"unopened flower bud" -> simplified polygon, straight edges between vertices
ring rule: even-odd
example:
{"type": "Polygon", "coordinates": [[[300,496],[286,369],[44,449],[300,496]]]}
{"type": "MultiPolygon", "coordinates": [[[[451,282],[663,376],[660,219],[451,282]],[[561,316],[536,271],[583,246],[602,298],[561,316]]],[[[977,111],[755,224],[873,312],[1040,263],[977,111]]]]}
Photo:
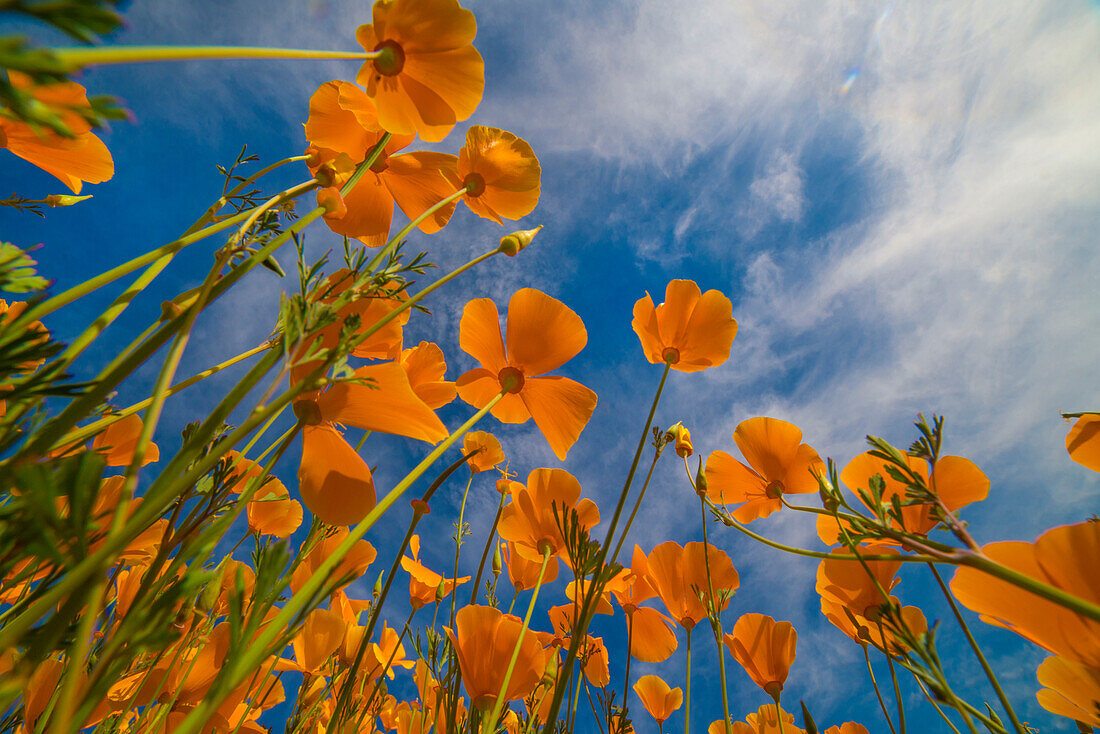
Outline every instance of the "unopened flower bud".
{"type": "Polygon", "coordinates": [[[531,243],[537,233],[542,229],[542,224],[533,229],[517,231],[503,237],[500,242],[499,251],[509,256],[514,256],[531,243]]]}
{"type": "Polygon", "coordinates": [[[541,680],[542,684],[550,686],[554,685],[558,676],[560,662],[559,661],[556,649],[553,654],[550,655],[541,680]]]}
{"type": "Polygon", "coordinates": [[[436,603],[440,603],[445,597],[447,592],[446,589],[446,578],[441,578],[440,582],[436,589],[435,598],[436,603]]]}
{"type": "Polygon", "coordinates": [[[372,595],[376,600],[381,594],[383,586],[383,581],[384,571],[379,573],[372,590],[372,595]]]}
{"type": "Polygon", "coordinates": [[[683,426],[682,422],[677,422],[666,431],[666,439],[671,440],[675,442],[675,451],[678,456],[682,458],[686,458],[692,456],[694,452],[690,434],[687,428],[683,426]]]}
{"type": "Polygon", "coordinates": [[[695,486],[696,492],[700,497],[704,497],[707,492],[707,480],[705,474],[704,466],[702,461],[702,457],[700,455],[695,480],[695,486]]]}
{"type": "Polygon", "coordinates": [[[502,573],[502,563],[503,565],[501,550],[501,544],[495,544],[494,552],[492,560],[492,572],[495,578],[502,573]]]}
{"type": "Polygon", "coordinates": [[[213,609],[222,590],[223,578],[225,573],[226,565],[224,559],[214,571],[196,600],[195,608],[204,613],[208,613],[213,609]]]}
{"type": "Polygon", "coordinates": [[[62,207],[71,206],[83,201],[90,199],[92,195],[77,196],[69,195],[48,195],[45,199],[46,205],[50,207],[62,207]]]}

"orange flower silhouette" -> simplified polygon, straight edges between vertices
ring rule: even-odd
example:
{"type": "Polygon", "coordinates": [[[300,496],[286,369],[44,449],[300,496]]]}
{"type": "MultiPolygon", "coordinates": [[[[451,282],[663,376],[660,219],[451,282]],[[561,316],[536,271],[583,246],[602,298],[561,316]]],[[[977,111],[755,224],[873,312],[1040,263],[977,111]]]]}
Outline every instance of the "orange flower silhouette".
{"type": "Polygon", "coordinates": [[[1066,448],[1072,460],[1094,471],[1100,472],[1100,415],[1094,414],[1088,414],[1080,417],[1074,424],[1066,438],[1066,448]]]}
{"type": "MultiPolygon", "coordinates": [[[[894,577],[903,561],[888,561],[870,560],[862,562],[828,558],[822,560],[818,567],[816,589],[824,602],[829,601],[847,608],[854,613],[873,621],[879,619],[879,607],[887,601],[882,592],[888,593],[900,580],[894,577]],[[868,570],[874,577],[868,576],[868,570]]],[[[899,556],[899,552],[891,548],[875,549],[873,554],[899,556]]],[[[851,555],[848,548],[839,548],[832,551],[835,555],[851,555]]],[[[860,547],[861,552],[868,549],[860,547]]]]}
{"type": "Polygon", "coordinates": [[[473,431],[466,434],[463,439],[463,454],[467,455],[476,450],[477,452],[467,460],[467,464],[474,473],[492,470],[506,458],[498,439],[490,433],[482,431],[473,431]]]}
{"type": "Polygon", "coordinates": [[[796,654],[797,632],[789,621],[776,622],[772,617],[756,613],[745,613],[735,623],[732,633],[724,636],[723,641],[733,657],[742,665],[754,682],[773,698],[777,698],[782,689],[796,654]]]}
{"type": "Polygon", "coordinates": [[[467,132],[465,145],[459,152],[456,169],[444,171],[455,190],[465,188],[466,194],[462,199],[472,211],[481,217],[503,224],[502,219],[518,220],[534,211],[540,196],[541,166],[529,143],[510,132],[496,128],[474,125],[467,132]]]}
{"type": "Polygon", "coordinates": [[[568,550],[559,525],[575,508],[580,526],[590,529],[599,523],[600,515],[597,507],[590,499],[580,499],[581,486],[574,476],[562,469],[538,468],[529,473],[527,485],[516,489],[512,495],[512,502],[504,507],[497,530],[503,539],[510,541],[512,550],[518,555],[541,566],[544,548],[548,548],[552,556],[561,556],[567,560],[568,550]]]}
{"type": "Polygon", "coordinates": [[[442,583],[442,598],[453,592],[454,588],[470,580],[470,576],[453,579],[446,579],[441,575],[427,568],[419,559],[420,539],[418,535],[413,535],[410,539],[409,548],[412,557],[404,556],[401,560],[401,568],[410,574],[410,603],[413,608],[417,609],[436,602],[439,589],[442,583]]]}
{"type": "Polygon", "coordinates": [[[674,619],[688,631],[709,615],[702,599],[709,599],[716,610],[725,609],[729,602],[729,595],[739,587],[738,574],[727,554],[709,543],[691,542],[682,547],[674,541],[669,541],[654,548],[647,557],[647,578],[674,619]],[[710,569],[710,580],[708,584],[707,565],[710,569]],[[711,599],[711,588],[715,594],[711,599]]]}
{"type": "Polygon", "coordinates": [[[639,678],[633,687],[647,712],[661,725],[666,720],[683,705],[683,694],[682,689],[678,688],[671,689],[663,679],[656,675],[646,675],[639,678]]]}
{"type": "Polygon", "coordinates": [[[364,63],[355,78],[377,105],[379,121],[384,129],[397,134],[416,134],[426,141],[437,142],[446,137],[456,123],[471,116],[480,102],[484,87],[484,62],[472,43],[476,34],[476,21],[472,12],[461,7],[456,0],[380,0],[373,5],[373,23],[359,26],[355,38],[366,51],[383,51],[382,56],[364,63]]]}
{"type": "MultiPolygon", "coordinates": [[[[457,612],[455,630],[444,627],[458,657],[463,685],[474,706],[485,712],[494,705],[522,628],[521,620],[491,607],[475,605],[467,605],[457,612]]],[[[504,693],[505,702],[521,699],[533,690],[538,683],[546,666],[546,656],[534,632],[528,631],[523,638],[513,672],[504,693]]]]}
{"type": "Polygon", "coordinates": [[[460,348],[480,362],[482,367],[465,372],[457,381],[459,396],[474,407],[483,407],[503,390],[507,393],[490,411],[499,420],[506,423],[523,423],[532,417],[558,458],[564,460],[594,411],[598,399],[592,390],[566,377],[545,375],[578,354],[587,342],[587,332],[580,318],[561,302],[535,289],[525,288],[516,292],[510,300],[507,318],[507,351],[501,334],[498,309],[490,299],[474,299],[466,304],[460,324],[460,348]]]}
{"type": "MultiPolygon", "coordinates": [[[[990,486],[990,480],[971,460],[956,456],[943,456],[936,463],[930,477],[927,462],[922,459],[905,455],[911,469],[924,478],[929,489],[939,497],[948,511],[953,512],[975,501],[986,499],[990,486]]],[[[924,535],[933,530],[938,523],[933,514],[933,504],[907,504],[907,485],[891,477],[885,467],[886,461],[867,452],[854,458],[840,474],[840,480],[850,488],[868,490],[871,478],[877,474],[883,479],[882,504],[889,508],[895,495],[902,504],[901,513],[904,528],[892,519],[890,524],[897,529],[924,535]]],[[[841,542],[837,518],[827,515],[817,515],[817,532],[822,541],[829,545],[841,542]]],[[[869,545],[897,545],[896,541],[888,539],[866,540],[869,545]]]]}
{"type": "Polygon", "coordinates": [[[689,280],[672,280],[667,284],[664,302],[655,307],[652,298],[648,293],[634,304],[632,326],[639,338],[647,361],[656,364],[669,364],[672,369],[682,372],[695,372],[726,363],[738,326],[732,315],[731,301],[718,290],[709,290],[703,294],[696,282],[689,280]]]}
{"type": "Polygon", "coordinates": [[[743,504],[733,512],[733,518],[745,524],[768,515],[782,508],[781,495],[818,492],[818,484],[811,471],[824,472],[824,464],[814,449],[802,442],[802,431],[792,424],[769,416],[743,420],[734,431],[733,438],[748,462],[749,467],[721,450],[712,453],[706,463],[707,496],[714,502],[722,504],[743,504]]]}
{"type": "MultiPolygon", "coordinates": [[[[344,212],[336,211],[325,214],[325,221],[334,232],[355,238],[371,247],[381,246],[388,241],[394,202],[412,220],[460,188],[452,184],[457,161],[455,155],[426,151],[396,154],[414,141],[412,135],[393,135],[369,169],[343,198],[344,212]]],[[[380,140],[385,131],[379,123],[374,103],[362,90],[349,82],[331,81],[323,84],[311,98],[305,131],[311,147],[308,165],[315,176],[324,168],[333,175],[333,186],[342,187],[357,166],[380,140]]],[[[442,207],[418,225],[421,231],[430,234],[441,230],[449,221],[455,206],[453,202],[442,207]]]]}
{"type": "MultiPolygon", "coordinates": [[[[1100,623],[1081,616],[1061,606],[978,570],[963,567],[958,569],[950,585],[955,598],[966,607],[980,614],[982,621],[1009,629],[1062,658],[1094,668],[1100,668],[1100,623]]],[[[1016,571],[1094,603],[1100,603],[1100,577],[1095,570],[1100,567],[1100,523],[1086,522],[1080,524],[1057,527],[1047,531],[1033,543],[1014,541],[992,543],[982,547],[982,552],[991,559],[1016,571]]]]}
{"type": "MultiPolygon", "coordinates": [[[[0,115],[0,146],[57,178],[76,194],[80,193],[84,182],[99,183],[109,180],[114,174],[114,164],[110,152],[83,118],[75,112],[61,113],[61,119],[75,137],[67,138],[49,130],[33,128],[28,124],[0,115]]],[[[12,86],[20,90],[29,90],[37,102],[48,104],[55,108],[87,108],[89,104],[84,86],[70,81],[35,86],[29,76],[12,70],[8,74],[12,86]]]]}

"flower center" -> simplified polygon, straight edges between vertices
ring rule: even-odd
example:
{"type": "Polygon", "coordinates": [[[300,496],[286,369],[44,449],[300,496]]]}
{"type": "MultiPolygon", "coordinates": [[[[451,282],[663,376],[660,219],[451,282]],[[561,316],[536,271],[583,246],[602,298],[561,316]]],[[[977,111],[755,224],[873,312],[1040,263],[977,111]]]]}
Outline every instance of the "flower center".
{"type": "Polygon", "coordinates": [[[388,153],[383,149],[379,154],[374,163],[370,166],[369,170],[377,174],[385,171],[388,167],[388,153]]]}
{"type": "Polygon", "coordinates": [[[784,490],[783,483],[774,480],[773,482],[769,483],[765,489],[765,496],[770,499],[779,499],[782,495],[784,490]]]}
{"type": "Polygon", "coordinates": [[[523,373],[518,368],[507,366],[499,371],[498,375],[498,379],[503,390],[512,394],[517,394],[522,390],[525,381],[523,373]]]}
{"type": "Polygon", "coordinates": [[[667,347],[662,354],[662,359],[669,365],[678,363],[680,359],[680,354],[678,349],[671,347],[667,347]]]}
{"type": "Polygon", "coordinates": [[[312,400],[300,400],[293,403],[293,411],[295,415],[303,425],[313,426],[318,425],[322,422],[321,412],[317,403],[312,400]]]}
{"type": "Polygon", "coordinates": [[[463,183],[466,189],[466,195],[473,197],[477,197],[484,193],[486,186],[484,179],[480,173],[472,172],[465,176],[463,183]]]}
{"type": "Polygon", "coordinates": [[[374,69],[380,74],[386,76],[395,76],[402,71],[405,61],[405,54],[401,46],[393,40],[384,40],[375,47],[374,51],[381,54],[373,60],[374,69]]]}

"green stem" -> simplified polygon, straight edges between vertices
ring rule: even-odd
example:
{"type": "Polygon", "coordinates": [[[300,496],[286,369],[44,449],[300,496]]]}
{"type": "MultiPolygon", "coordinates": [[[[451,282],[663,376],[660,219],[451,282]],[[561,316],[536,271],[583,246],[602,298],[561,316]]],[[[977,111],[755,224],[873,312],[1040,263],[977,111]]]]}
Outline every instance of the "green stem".
{"type": "Polygon", "coordinates": [[[539,575],[525,616],[507,668],[496,698],[488,726],[481,731],[492,734],[496,731],[496,727],[500,714],[505,702],[505,696],[510,679],[514,671],[536,602],[543,578],[551,556],[550,544],[544,544],[543,549],[543,557],[539,575]]]}
{"type": "MultiPolygon", "coordinates": [[[[778,732],[780,734],[784,734],[782,715],[780,707],[780,698],[778,694],[773,697],[775,705],[777,718],[778,732]]],[[[728,715],[726,720],[728,728],[730,725],[728,715]]]]}
{"type": "MultiPolygon", "coordinates": [[[[475,473],[471,468],[462,499],[455,538],[456,546],[455,550],[453,578],[457,587],[460,552],[460,548],[462,544],[464,521],[464,512],[469,492],[475,473]]],[[[450,625],[453,629],[455,624],[456,602],[457,592],[452,591],[450,603],[450,625]]]]}
{"type": "Polygon", "coordinates": [[[270,647],[295,618],[315,597],[329,577],[353,546],[435,461],[499,402],[506,393],[501,392],[439,445],[393,488],[360,523],[350,530],[344,540],[289,600],[265,628],[256,635],[251,646],[244,650],[242,655],[231,661],[227,658],[221,672],[218,693],[207,696],[180,724],[175,734],[196,734],[228,693],[267,657],[270,647]]]}
{"type": "Polygon", "coordinates": [[[913,677],[929,702],[932,705],[952,731],[956,734],[962,734],[951,721],[935,700],[919,677],[913,672],[913,677]]]}
{"type": "Polygon", "coordinates": [[[505,493],[499,493],[500,497],[497,510],[480,560],[471,595],[470,605],[476,603],[478,589],[490,548],[491,549],[496,537],[496,532],[502,512],[505,497],[505,493]]]}
{"type": "Polygon", "coordinates": [[[1018,734],[1027,734],[1027,730],[1023,727],[1000,684],[995,674],[971,632],[950,592],[933,563],[928,565],[949,604],[970,645],[995,691],[1010,720],[1018,734]]]}
{"type": "Polygon", "coordinates": [[[892,733],[897,734],[895,727],[889,715],[875,676],[868,652],[867,645],[861,643],[861,647],[864,653],[867,669],[882,712],[892,733]]]}
{"type": "Polygon", "coordinates": [[[628,634],[626,650],[626,660],[624,681],[623,694],[623,704],[622,706],[625,711],[628,707],[628,699],[630,690],[630,671],[632,655],[631,654],[633,631],[633,613],[627,614],[628,622],[628,634]]]}
{"type": "Polygon", "coordinates": [[[414,218],[392,237],[387,242],[378,252],[367,265],[366,270],[370,272],[374,271],[390,251],[395,247],[415,228],[426,219],[437,211],[466,194],[466,188],[462,188],[433,205],[414,218]]]}
{"type": "MultiPolygon", "coordinates": [[[[604,568],[609,546],[612,541],[634,477],[649,435],[652,422],[670,370],[670,364],[666,363],[633,459],[604,542],[600,547],[594,566],[593,582],[586,593],[577,618],[577,626],[579,630],[574,631],[568,652],[562,668],[562,679],[567,681],[572,675],[572,667],[579,650],[579,639],[585,635],[591,610],[602,591],[604,585],[599,580],[604,568]]],[[[543,729],[543,734],[552,734],[552,725],[559,712],[565,687],[559,682],[547,716],[548,720],[543,729]]],[[[610,561],[614,563],[617,557],[617,553],[610,561]]]]}
{"type": "Polygon", "coordinates": [[[185,235],[190,234],[205,225],[215,217],[218,211],[223,207],[236,195],[265,175],[278,168],[289,163],[307,160],[308,156],[304,155],[287,157],[267,166],[242,181],[232,189],[227,191],[198,219],[185,231],[185,235]]]}
{"type": "Polygon", "coordinates": [[[662,453],[662,449],[658,448],[655,452],[652,462],[639,494],[635,502],[630,515],[624,527],[612,557],[617,558],[620,552],[645,495],[654,471],[656,464],[662,453]]]}
{"type": "Polygon", "coordinates": [[[685,713],[684,718],[684,730],[685,734],[690,733],[690,709],[691,687],[691,650],[692,628],[687,628],[686,659],[686,670],[684,700],[685,713]]]}
{"type": "MultiPolygon", "coordinates": [[[[727,734],[732,734],[732,725],[729,710],[722,638],[721,620],[717,602],[715,598],[709,561],[709,544],[707,535],[707,520],[705,503],[703,502],[704,496],[699,494],[702,519],[702,530],[703,536],[705,569],[707,578],[709,597],[712,609],[710,610],[712,629],[716,643],[719,660],[720,679],[724,717],[724,726],[727,734]]],[[[778,696],[776,696],[777,712],[778,716],[778,696]]],[[[782,734],[782,725],[780,721],[780,734],[782,734]]]]}
{"type": "Polygon", "coordinates": [[[282,59],[349,59],[368,60],[380,55],[376,52],[355,51],[351,52],[273,48],[265,47],[203,46],[105,46],[101,47],[67,47],[51,49],[52,53],[66,68],[68,72],[74,72],[85,66],[110,64],[209,59],[275,58],[282,59]]]}

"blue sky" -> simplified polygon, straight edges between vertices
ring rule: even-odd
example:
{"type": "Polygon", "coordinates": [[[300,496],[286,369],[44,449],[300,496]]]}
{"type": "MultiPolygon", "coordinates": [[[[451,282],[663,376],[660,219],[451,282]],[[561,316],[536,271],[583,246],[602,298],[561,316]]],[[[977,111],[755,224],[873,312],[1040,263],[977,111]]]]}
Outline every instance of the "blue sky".
{"type": "MultiPolygon", "coordinates": [[[[843,463],[861,450],[867,432],[907,445],[916,413],[947,415],[947,452],[971,457],[994,481],[989,500],[964,514],[980,542],[1029,538],[1097,511],[1100,481],[1067,459],[1059,410],[1096,409],[1100,319],[1095,293],[1100,264],[1095,232],[1100,231],[1100,15],[1090,2],[851,2],[710,0],[688,3],[518,3],[496,0],[469,4],[479,19],[477,46],[486,60],[486,94],[479,111],[435,149],[455,152],[469,123],[505,127],[531,142],[543,165],[543,200],[522,226],[546,225],[535,244],[516,259],[497,258],[434,301],[432,318],[413,319],[405,341],[438,340],[447,355],[452,378],[475,365],[457,349],[457,323],[465,299],[487,295],[502,305],[518,287],[539,287],[573,307],[589,327],[589,347],[562,370],[599,393],[597,413],[563,465],[531,425],[506,429],[489,420],[521,478],[538,465],[567,467],[609,517],[660,370],[645,362],[629,324],[632,305],[647,290],[659,301],[669,278],[688,277],[730,295],[741,328],[726,366],[696,375],[672,374],[656,423],[685,421],[700,453],[732,448],[731,432],[740,420],[765,414],[797,423],[816,450],[843,463]]],[[[355,61],[223,61],[102,68],[83,76],[90,92],[118,94],[135,117],[103,135],[117,161],[114,181],[88,188],[92,201],[37,217],[0,212],[3,238],[24,246],[43,243],[36,256],[59,289],[175,237],[215,198],[221,186],[213,165],[230,161],[244,142],[267,163],[301,151],[308,96],[325,80],[354,77],[355,61]]],[[[753,610],[793,621],[799,632],[799,655],[787,687],[790,705],[805,697],[820,724],[859,720],[873,732],[885,730],[856,647],[821,618],[813,589],[814,563],[764,550],[730,531],[712,535],[741,571],[742,588],[725,619],[753,610]]],[[[370,19],[367,3],[154,1],[129,6],[119,43],[200,43],[355,49],[354,28],[370,19]]],[[[211,310],[180,369],[189,374],[257,344],[270,333],[279,290],[295,288],[265,272],[254,274],[211,310]]],[[[667,538],[698,540],[698,511],[675,462],[665,459],[630,538],[647,550],[667,538]]],[[[971,619],[1023,717],[1048,730],[1072,730],[1037,707],[1034,670],[1044,654],[971,619]]],[[[80,367],[88,376],[170,296],[195,285],[209,267],[209,248],[186,252],[80,367]]],[[[446,270],[491,246],[504,230],[461,209],[443,233],[409,239],[446,270]]],[[[364,449],[381,489],[397,480],[423,446],[375,436],[364,449]]],[[[35,197],[62,191],[54,180],[5,153],[0,168],[0,190],[35,197]]],[[[696,656],[693,722],[700,726],[720,716],[714,653],[696,656]]],[[[926,615],[945,620],[941,643],[963,689],[982,675],[941,605],[929,603],[926,615]]],[[[203,414],[222,380],[173,406],[157,441],[172,447],[179,427],[203,414]]],[[[788,542],[819,548],[811,522],[781,512],[753,528],[788,542]]],[[[472,492],[473,538],[463,565],[474,565],[496,501],[487,480],[472,492]]],[[[739,719],[766,700],[735,665],[730,674],[731,706],[739,719]]],[[[48,324],[61,339],[70,338],[106,296],[48,324]]],[[[428,529],[444,534],[462,486],[449,486],[437,503],[428,529]]],[[[902,600],[933,599],[931,585],[917,569],[903,572],[902,600]]],[[[913,686],[906,686],[916,723],[938,731],[938,719],[913,686]]],[[[665,664],[633,668],[682,681],[682,652],[665,664]]],[[[153,373],[148,370],[117,399],[125,405],[146,395],[153,373]]],[[[314,255],[340,243],[321,227],[306,237],[314,255]]],[[[307,171],[288,167],[271,179],[272,190],[303,180],[307,171]]],[[[452,427],[470,413],[461,403],[443,413],[452,427]]],[[[638,731],[656,730],[638,706],[634,709],[638,731]]],[[[621,660],[612,660],[613,687],[621,688],[621,660]]],[[[619,619],[596,632],[617,639],[619,619]]],[[[400,528],[370,538],[381,548],[400,528]]],[[[281,473],[293,479],[295,456],[281,473]]],[[[27,26],[41,42],[57,41],[27,26]]]]}

